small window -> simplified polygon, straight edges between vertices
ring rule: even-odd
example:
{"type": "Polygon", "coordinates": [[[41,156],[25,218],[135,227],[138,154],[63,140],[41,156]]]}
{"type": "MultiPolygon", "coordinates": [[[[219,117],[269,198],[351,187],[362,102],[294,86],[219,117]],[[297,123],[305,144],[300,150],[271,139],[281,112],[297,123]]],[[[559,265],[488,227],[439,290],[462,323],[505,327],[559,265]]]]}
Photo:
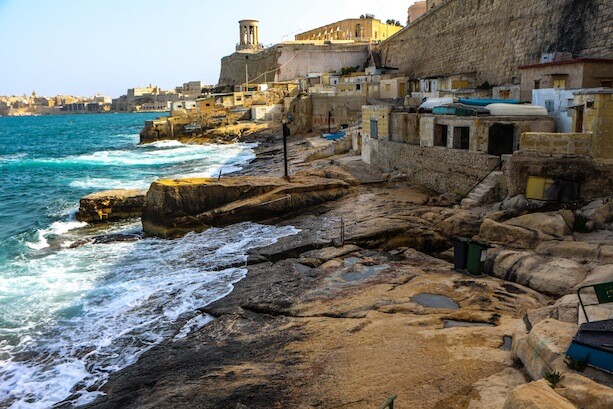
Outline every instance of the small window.
{"type": "Polygon", "coordinates": [[[553,112],[554,110],[554,101],[552,100],[546,100],[545,102],[545,106],[548,112],[553,112]]]}
{"type": "Polygon", "coordinates": [[[607,88],[613,88],[613,80],[606,80],[608,81],[603,81],[601,82],[601,86],[607,88]]]}
{"type": "Polygon", "coordinates": [[[385,83],[385,90],[386,92],[390,92],[391,90],[391,84],[387,83],[386,85],[385,83]]]}
{"type": "Polygon", "coordinates": [[[377,139],[378,137],[378,120],[374,118],[371,118],[370,123],[370,130],[371,138],[377,139]]]}
{"type": "Polygon", "coordinates": [[[437,124],[435,127],[434,132],[434,146],[436,146],[447,147],[448,127],[447,125],[441,125],[437,124]]]}
{"type": "Polygon", "coordinates": [[[359,84],[356,84],[356,90],[359,91],[361,90],[361,84],[357,83],[359,84]]]}
{"type": "Polygon", "coordinates": [[[540,80],[535,80],[534,83],[534,89],[540,89],[540,80]]]}
{"type": "Polygon", "coordinates": [[[562,89],[566,88],[566,79],[554,79],[554,88],[562,89]]]}

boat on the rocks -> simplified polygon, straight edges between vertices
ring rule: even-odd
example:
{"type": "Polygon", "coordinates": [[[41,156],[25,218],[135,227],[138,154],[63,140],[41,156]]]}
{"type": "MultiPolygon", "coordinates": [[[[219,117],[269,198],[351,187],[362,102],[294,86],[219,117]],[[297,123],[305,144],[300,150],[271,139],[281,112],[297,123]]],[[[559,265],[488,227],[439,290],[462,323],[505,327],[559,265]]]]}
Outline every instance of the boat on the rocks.
{"type": "Polygon", "coordinates": [[[516,105],[505,103],[495,103],[495,104],[486,105],[485,109],[489,111],[490,115],[497,116],[548,116],[548,112],[545,107],[527,104],[520,104],[516,105]]]}
{"type": "Polygon", "coordinates": [[[507,104],[520,104],[519,100],[492,99],[483,98],[459,98],[458,102],[465,105],[480,106],[484,107],[491,104],[496,104],[500,103],[507,104]]]}

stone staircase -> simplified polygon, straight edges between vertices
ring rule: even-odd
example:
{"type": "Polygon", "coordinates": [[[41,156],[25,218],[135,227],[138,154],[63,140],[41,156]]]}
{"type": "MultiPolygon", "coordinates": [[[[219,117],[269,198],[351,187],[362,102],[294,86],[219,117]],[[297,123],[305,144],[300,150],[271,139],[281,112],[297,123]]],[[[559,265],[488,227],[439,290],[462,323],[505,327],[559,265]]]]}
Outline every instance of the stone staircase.
{"type": "Polygon", "coordinates": [[[460,206],[465,209],[476,207],[482,204],[490,203],[491,201],[495,200],[503,173],[502,171],[493,171],[463,199],[460,206]]]}

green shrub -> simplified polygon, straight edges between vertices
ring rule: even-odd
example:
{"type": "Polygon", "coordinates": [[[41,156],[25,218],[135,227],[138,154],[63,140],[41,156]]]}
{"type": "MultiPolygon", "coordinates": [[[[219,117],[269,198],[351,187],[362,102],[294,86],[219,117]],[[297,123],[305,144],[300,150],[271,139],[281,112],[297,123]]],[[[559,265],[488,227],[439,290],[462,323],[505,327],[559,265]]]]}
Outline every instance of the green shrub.
{"type": "Polygon", "coordinates": [[[544,378],[549,384],[552,388],[556,388],[554,387],[563,379],[564,375],[561,373],[557,371],[552,371],[544,374],[544,378]]]}

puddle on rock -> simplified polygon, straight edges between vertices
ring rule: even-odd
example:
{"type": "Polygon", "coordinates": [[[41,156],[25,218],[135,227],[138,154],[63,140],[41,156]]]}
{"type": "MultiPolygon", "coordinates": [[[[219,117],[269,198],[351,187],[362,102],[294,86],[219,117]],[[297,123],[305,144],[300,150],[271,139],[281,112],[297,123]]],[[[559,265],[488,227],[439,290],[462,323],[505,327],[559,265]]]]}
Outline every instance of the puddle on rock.
{"type": "Polygon", "coordinates": [[[361,261],[361,259],[356,257],[349,257],[344,260],[344,263],[345,267],[350,267],[361,261]]]}
{"type": "Polygon", "coordinates": [[[386,265],[365,266],[361,270],[349,272],[342,275],[342,278],[346,281],[352,282],[361,281],[369,278],[381,271],[389,268],[389,265],[385,264],[386,265]]]}
{"type": "Polygon", "coordinates": [[[495,325],[493,324],[482,322],[456,321],[458,320],[443,320],[444,324],[444,328],[461,327],[495,327],[495,325]]]}
{"type": "Polygon", "coordinates": [[[304,274],[310,271],[312,268],[306,265],[299,263],[293,263],[293,265],[296,271],[301,274],[304,274]]]}
{"type": "Polygon", "coordinates": [[[503,338],[503,344],[498,348],[501,350],[506,351],[510,351],[512,348],[512,337],[510,336],[506,336],[506,334],[503,338]]]}
{"type": "Polygon", "coordinates": [[[458,304],[450,298],[445,296],[425,293],[421,293],[411,298],[411,301],[428,308],[440,308],[447,309],[456,310],[460,308],[458,304]]]}

